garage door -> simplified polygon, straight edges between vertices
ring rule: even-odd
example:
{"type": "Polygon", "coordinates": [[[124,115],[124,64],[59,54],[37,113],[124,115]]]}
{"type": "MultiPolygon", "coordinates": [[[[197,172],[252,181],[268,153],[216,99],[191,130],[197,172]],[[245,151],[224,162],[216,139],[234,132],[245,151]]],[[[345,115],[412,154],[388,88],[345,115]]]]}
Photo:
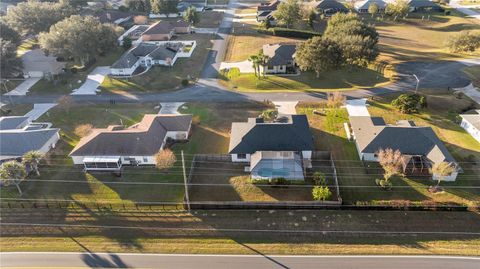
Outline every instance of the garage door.
{"type": "Polygon", "coordinates": [[[41,71],[29,71],[28,73],[29,77],[37,78],[39,77],[43,77],[43,72],[41,71]]]}

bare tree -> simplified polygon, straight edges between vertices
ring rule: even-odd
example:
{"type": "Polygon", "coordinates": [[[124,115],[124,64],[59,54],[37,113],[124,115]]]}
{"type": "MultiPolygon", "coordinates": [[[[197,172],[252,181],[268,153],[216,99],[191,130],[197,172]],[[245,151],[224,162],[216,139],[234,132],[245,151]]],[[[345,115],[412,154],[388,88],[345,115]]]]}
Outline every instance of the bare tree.
{"type": "Polygon", "coordinates": [[[175,154],[169,149],[163,149],[165,150],[161,150],[155,155],[156,167],[159,169],[164,169],[172,167],[175,163],[177,159],[176,158],[175,154]]]}
{"type": "Polygon", "coordinates": [[[400,175],[402,172],[403,156],[399,150],[394,150],[390,148],[386,148],[388,149],[381,149],[376,153],[380,164],[384,170],[384,178],[386,182],[389,182],[389,180],[392,176],[396,175],[400,175]]]}
{"type": "Polygon", "coordinates": [[[329,93],[327,97],[327,106],[332,109],[334,110],[335,115],[336,117],[337,109],[339,108],[343,105],[345,104],[346,98],[341,92],[332,92],[334,93],[329,93]]]}
{"type": "Polygon", "coordinates": [[[70,111],[71,106],[73,105],[73,101],[72,97],[68,95],[63,95],[65,96],[61,96],[57,101],[58,107],[59,108],[63,110],[67,113],[71,112],[70,111]]]}
{"type": "Polygon", "coordinates": [[[81,125],[77,125],[74,131],[74,134],[81,138],[84,137],[88,135],[92,132],[93,126],[92,124],[79,124],[81,125]]]}
{"type": "Polygon", "coordinates": [[[450,176],[454,171],[455,173],[455,167],[452,163],[444,162],[440,162],[434,164],[431,169],[431,172],[434,177],[437,181],[437,185],[435,186],[434,191],[440,190],[439,185],[441,181],[445,180],[445,177],[450,176]]]}

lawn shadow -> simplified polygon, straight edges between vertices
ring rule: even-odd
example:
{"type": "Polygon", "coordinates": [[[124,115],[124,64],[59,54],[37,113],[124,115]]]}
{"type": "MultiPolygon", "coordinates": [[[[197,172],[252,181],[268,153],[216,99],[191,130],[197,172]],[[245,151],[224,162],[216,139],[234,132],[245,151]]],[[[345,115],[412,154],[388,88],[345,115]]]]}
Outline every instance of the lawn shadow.
{"type": "Polygon", "coordinates": [[[111,253],[99,255],[100,254],[90,253],[86,253],[81,255],[81,258],[84,263],[91,268],[131,268],[131,266],[125,263],[118,255],[111,253]]]}

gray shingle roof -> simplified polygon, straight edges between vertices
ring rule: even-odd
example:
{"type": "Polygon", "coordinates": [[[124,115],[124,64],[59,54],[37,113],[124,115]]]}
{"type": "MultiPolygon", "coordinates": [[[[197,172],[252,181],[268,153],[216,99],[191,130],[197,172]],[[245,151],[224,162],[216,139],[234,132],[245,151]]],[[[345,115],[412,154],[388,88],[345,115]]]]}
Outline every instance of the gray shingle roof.
{"type": "Polygon", "coordinates": [[[351,116],[350,120],[357,144],[362,153],[375,153],[379,150],[389,148],[395,150],[399,150],[402,154],[409,155],[420,155],[425,156],[433,162],[439,162],[444,161],[451,162],[455,162],[453,157],[442,142],[430,127],[422,127],[401,125],[395,126],[380,124],[374,124],[371,117],[363,116],[351,116]]]}
{"type": "Polygon", "coordinates": [[[321,10],[333,9],[334,10],[341,10],[348,11],[348,9],[341,3],[335,0],[321,0],[323,1],[318,1],[310,2],[309,5],[314,8],[321,10]]]}
{"type": "Polygon", "coordinates": [[[286,65],[293,61],[293,56],[296,50],[296,45],[294,44],[265,44],[267,45],[263,45],[263,54],[269,56],[270,58],[267,64],[271,66],[286,65]]]}
{"type": "Polygon", "coordinates": [[[149,43],[139,43],[136,47],[132,48],[121,56],[110,68],[129,68],[135,65],[139,58],[140,57],[150,56],[155,60],[164,60],[168,58],[174,58],[177,51],[175,49],[168,47],[164,45],[157,45],[149,43]]]}
{"type": "Polygon", "coordinates": [[[160,46],[149,55],[152,59],[157,60],[165,60],[169,58],[172,59],[174,58],[177,52],[172,48],[171,48],[164,46],[160,46]]]}
{"type": "Polygon", "coordinates": [[[7,117],[0,117],[0,130],[6,130],[17,129],[19,126],[24,125],[29,121],[29,117],[27,116],[11,116],[7,117]]]}
{"type": "Polygon", "coordinates": [[[251,119],[247,122],[236,122],[232,123],[231,137],[230,138],[229,153],[237,153],[250,154],[259,151],[291,151],[314,150],[314,145],[307,118],[305,115],[291,115],[289,123],[268,123],[256,122],[255,119],[251,119]]]}
{"type": "Polygon", "coordinates": [[[135,65],[135,64],[138,60],[138,57],[134,55],[131,51],[129,51],[124,54],[113,64],[112,64],[111,68],[129,68],[135,65]]]}
{"type": "Polygon", "coordinates": [[[26,131],[16,130],[8,131],[4,131],[0,132],[0,155],[5,156],[22,156],[26,153],[30,151],[36,150],[40,150],[52,137],[58,134],[59,130],[55,128],[53,129],[45,129],[26,131]]]}
{"type": "Polygon", "coordinates": [[[111,128],[103,129],[96,129],[89,135],[81,140],[71,152],[69,156],[125,156],[130,155],[135,156],[149,156],[153,155],[159,151],[168,131],[188,131],[191,125],[192,115],[164,115],[146,114],[141,122],[126,129],[111,128]]]}

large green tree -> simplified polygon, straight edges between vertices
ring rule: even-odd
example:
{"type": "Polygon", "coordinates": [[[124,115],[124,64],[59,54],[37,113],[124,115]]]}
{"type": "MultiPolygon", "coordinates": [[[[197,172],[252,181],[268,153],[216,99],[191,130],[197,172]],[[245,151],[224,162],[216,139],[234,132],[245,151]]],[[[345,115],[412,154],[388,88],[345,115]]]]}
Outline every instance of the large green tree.
{"type": "Polygon", "coordinates": [[[402,17],[408,14],[410,8],[409,3],[409,1],[405,0],[395,0],[395,1],[387,3],[385,10],[385,13],[390,16],[394,16],[396,20],[397,17],[402,17]]]}
{"type": "Polygon", "coordinates": [[[51,27],[49,33],[41,33],[39,37],[39,41],[41,48],[55,55],[73,59],[78,63],[84,64],[99,55],[103,54],[116,47],[116,43],[117,35],[113,26],[108,24],[101,24],[98,19],[91,16],[81,16],[75,15],[59,22],[51,27]]]}
{"type": "Polygon", "coordinates": [[[127,0],[126,3],[127,6],[130,10],[135,11],[149,13],[151,10],[150,0],[127,0]]]}
{"type": "Polygon", "coordinates": [[[287,0],[281,3],[280,3],[278,7],[276,12],[273,15],[276,20],[281,24],[286,26],[288,28],[292,27],[294,23],[295,22],[300,20],[302,16],[301,15],[301,7],[298,1],[296,0],[287,0]]]}
{"type": "Polygon", "coordinates": [[[320,37],[317,36],[302,43],[298,45],[295,56],[295,60],[297,64],[301,70],[310,70],[315,72],[317,77],[319,77],[321,72],[324,71],[340,67],[342,63],[342,51],[338,44],[332,40],[320,37]]]}
{"type": "Polygon", "coordinates": [[[20,41],[20,36],[16,30],[11,27],[2,20],[0,20],[0,38],[4,39],[2,40],[10,41],[13,43],[18,44],[20,41]]]}
{"type": "Polygon", "coordinates": [[[34,0],[31,0],[27,2],[22,2],[8,9],[7,15],[4,18],[5,22],[22,35],[37,34],[41,32],[46,31],[54,24],[75,13],[74,10],[67,2],[60,2],[56,3],[48,2],[42,2],[34,0]]]}
{"type": "Polygon", "coordinates": [[[365,66],[376,59],[379,53],[377,45],[379,36],[374,26],[366,23],[361,20],[358,15],[351,13],[346,14],[340,13],[336,13],[329,21],[323,36],[336,42],[342,50],[344,64],[348,66],[356,65],[361,66],[365,66]]]}
{"type": "Polygon", "coordinates": [[[177,11],[178,0],[150,0],[152,13],[157,14],[165,14],[167,15],[172,13],[176,13],[178,10],[177,11]]]}
{"type": "Polygon", "coordinates": [[[17,46],[9,40],[3,40],[3,38],[0,38],[0,43],[1,49],[0,54],[0,65],[1,69],[0,70],[2,78],[10,77],[18,75],[22,70],[22,63],[21,59],[17,55],[17,46]]]}

